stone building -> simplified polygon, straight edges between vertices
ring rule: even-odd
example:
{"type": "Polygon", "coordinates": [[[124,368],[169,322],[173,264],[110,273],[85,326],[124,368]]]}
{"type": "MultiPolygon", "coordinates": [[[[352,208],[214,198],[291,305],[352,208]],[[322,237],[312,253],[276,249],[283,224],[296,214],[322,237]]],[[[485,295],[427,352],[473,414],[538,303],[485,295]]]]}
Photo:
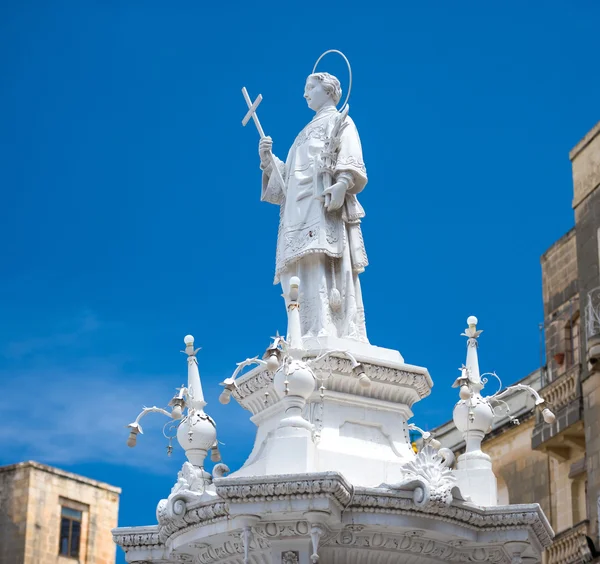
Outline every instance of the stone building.
{"type": "Polygon", "coordinates": [[[111,530],[117,523],[120,488],[35,462],[29,461],[8,466],[0,467],[0,564],[64,564],[78,562],[82,564],[115,564],[116,548],[112,539],[111,530]]]}
{"type": "MultiPolygon", "coordinates": [[[[515,426],[508,416],[496,421],[494,428],[483,443],[484,451],[491,456],[498,481],[499,504],[539,502],[557,534],[554,543],[545,553],[545,563],[560,564],[600,561],[598,518],[600,507],[600,365],[600,249],[600,122],[570,152],[573,173],[575,226],[548,249],[541,258],[546,365],[521,381],[541,392],[557,416],[554,425],[544,425],[539,414],[519,396],[508,398],[511,414],[520,420],[521,425],[515,426]]],[[[461,435],[450,421],[434,432],[443,445],[458,452],[465,447],[461,435]]]]}

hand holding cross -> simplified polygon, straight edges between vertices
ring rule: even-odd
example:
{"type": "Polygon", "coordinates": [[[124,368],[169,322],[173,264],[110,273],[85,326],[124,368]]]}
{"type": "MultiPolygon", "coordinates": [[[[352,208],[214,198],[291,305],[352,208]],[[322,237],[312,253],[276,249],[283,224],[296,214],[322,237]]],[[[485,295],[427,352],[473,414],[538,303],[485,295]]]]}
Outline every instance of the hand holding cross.
{"type": "MultiPolygon", "coordinates": [[[[242,121],[242,125],[245,126],[252,117],[260,136],[261,140],[268,139],[265,135],[256,112],[258,106],[262,100],[262,96],[260,93],[253,104],[245,86],[242,89],[242,93],[249,109],[242,121]]],[[[285,187],[285,183],[273,154],[269,146],[269,159],[271,162],[273,170],[273,174],[275,174],[282,187],[285,187]]],[[[261,143],[261,145],[265,145],[265,143],[261,143]]]]}

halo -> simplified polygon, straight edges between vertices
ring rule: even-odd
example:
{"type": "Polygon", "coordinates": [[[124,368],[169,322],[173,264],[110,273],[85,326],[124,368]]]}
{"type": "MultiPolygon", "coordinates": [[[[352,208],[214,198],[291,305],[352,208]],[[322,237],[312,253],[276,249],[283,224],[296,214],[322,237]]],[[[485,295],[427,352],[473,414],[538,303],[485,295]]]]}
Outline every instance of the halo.
{"type": "Polygon", "coordinates": [[[340,112],[345,108],[348,103],[351,91],[352,85],[352,72],[350,63],[347,57],[339,50],[331,49],[332,50],[325,51],[317,60],[312,70],[312,74],[315,74],[315,72],[319,63],[324,56],[331,53],[335,53],[340,55],[345,61],[347,65],[349,73],[349,82],[347,94],[343,104],[340,109],[340,112]]]}

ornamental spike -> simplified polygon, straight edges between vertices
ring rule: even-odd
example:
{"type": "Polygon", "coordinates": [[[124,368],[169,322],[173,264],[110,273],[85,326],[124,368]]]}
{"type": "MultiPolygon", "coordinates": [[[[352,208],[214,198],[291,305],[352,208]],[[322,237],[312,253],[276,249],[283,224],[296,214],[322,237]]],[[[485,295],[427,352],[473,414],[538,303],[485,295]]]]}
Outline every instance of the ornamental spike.
{"type": "Polygon", "coordinates": [[[201,410],[206,404],[204,399],[196,355],[200,348],[194,349],[194,337],[191,335],[185,335],[184,342],[186,346],[184,353],[188,355],[188,395],[189,393],[188,407],[201,410]]]}
{"type": "Polygon", "coordinates": [[[467,320],[468,327],[462,335],[467,337],[467,349],[466,362],[465,364],[467,375],[474,389],[480,391],[483,387],[481,380],[478,357],[478,343],[477,339],[482,332],[481,330],[477,330],[478,319],[474,316],[469,316],[467,320]]]}

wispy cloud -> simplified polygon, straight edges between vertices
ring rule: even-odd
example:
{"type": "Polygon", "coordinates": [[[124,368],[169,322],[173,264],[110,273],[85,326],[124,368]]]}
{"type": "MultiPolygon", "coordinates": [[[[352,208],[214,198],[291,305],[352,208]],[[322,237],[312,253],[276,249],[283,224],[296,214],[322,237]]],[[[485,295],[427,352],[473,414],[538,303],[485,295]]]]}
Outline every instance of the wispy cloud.
{"type": "Polygon", "coordinates": [[[0,370],[3,391],[0,401],[0,412],[6,420],[0,427],[0,445],[4,459],[11,454],[18,459],[31,459],[51,464],[66,464],[100,462],[121,465],[142,465],[157,472],[172,472],[173,468],[166,458],[164,448],[167,443],[161,432],[162,425],[169,420],[159,415],[144,419],[145,433],[134,450],[125,446],[128,433],[124,426],[133,420],[141,408],[140,402],[145,399],[160,406],[169,395],[170,386],[158,383],[139,375],[126,374],[116,364],[92,358],[86,359],[91,368],[76,370],[65,368],[28,369],[9,373],[0,370]]]}
{"type": "Polygon", "coordinates": [[[81,341],[95,332],[100,326],[100,322],[94,313],[88,310],[84,310],[80,315],[74,318],[70,318],[53,327],[48,334],[32,336],[25,339],[11,341],[4,346],[2,352],[3,356],[10,359],[18,359],[33,353],[38,354],[68,347],[77,347],[81,341]]]}
{"type": "Polygon", "coordinates": [[[163,406],[173,393],[174,383],[179,383],[182,374],[157,379],[156,375],[149,375],[132,372],[129,368],[135,359],[91,355],[84,342],[95,337],[101,325],[94,314],[86,311],[80,316],[65,323],[61,330],[31,339],[11,342],[3,350],[4,361],[0,366],[0,446],[3,460],[12,462],[28,459],[50,464],[64,465],[99,462],[120,465],[142,466],[158,473],[173,473],[173,463],[164,454],[167,442],[162,433],[162,426],[170,420],[160,415],[151,415],[144,419],[144,435],[139,438],[137,447],[133,449],[126,447],[128,431],[125,427],[141,411],[142,404],[163,406]],[[70,354],[65,355],[63,348],[69,348],[70,354]]]}

